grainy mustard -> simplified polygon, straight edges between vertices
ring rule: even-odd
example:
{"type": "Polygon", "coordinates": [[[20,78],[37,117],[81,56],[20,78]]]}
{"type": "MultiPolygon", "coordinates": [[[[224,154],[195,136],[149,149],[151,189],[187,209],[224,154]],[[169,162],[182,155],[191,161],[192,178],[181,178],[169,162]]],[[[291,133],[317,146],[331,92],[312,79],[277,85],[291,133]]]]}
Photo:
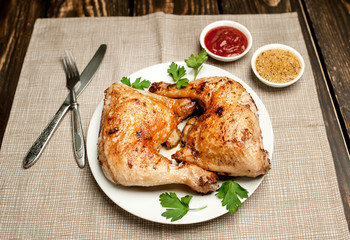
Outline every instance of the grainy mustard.
{"type": "Polygon", "coordinates": [[[264,51],[260,53],[256,59],[255,64],[256,70],[260,76],[267,80],[271,82],[278,83],[285,83],[290,81],[296,78],[299,74],[301,70],[301,64],[297,56],[293,53],[287,50],[279,49],[270,49],[264,51]]]}

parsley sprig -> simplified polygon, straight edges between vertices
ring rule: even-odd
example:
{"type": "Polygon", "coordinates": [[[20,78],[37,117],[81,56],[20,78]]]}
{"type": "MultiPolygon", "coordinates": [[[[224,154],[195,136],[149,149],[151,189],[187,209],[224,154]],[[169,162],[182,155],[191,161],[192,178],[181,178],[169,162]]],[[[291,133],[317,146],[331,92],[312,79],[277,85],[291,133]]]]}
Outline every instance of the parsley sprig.
{"type": "Polygon", "coordinates": [[[239,206],[240,207],[241,205],[241,201],[238,197],[238,195],[241,199],[249,197],[248,196],[248,191],[242,187],[237,183],[233,181],[228,181],[223,183],[221,187],[216,191],[216,196],[222,199],[222,206],[226,206],[226,209],[232,214],[236,212],[239,206]]]}
{"type": "Polygon", "coordinates": [[[176,193],[173,192],[167,193],[168,192],[161,194],[159,198],[160,202],[163,207],[167,208],[165,212],[161,214],[163,215],[162,216],[168,219],[171,218],[171,222],[176,221],[180,219],[185,215],[186,215],[188,211],[193,210],[198,210],[206,208],[207,206],[202,207],[198,208],[189,208],[189,203],[193,196],[187,195],[181,198],[181,200],[177,197],[176,193]]]}
{"type": "Polygon", "coordinates": [[[172,62],[167,70],[167,71],[171,76],[176,83],[177,88],[180,89],[182,88],[180,87],[187,87],[189,82],[190,81],[186,78],[183,78],[183,77],[186,73],[184,66],[181,67],[176,64],[177,63],[172,62]]]}
{"type": "MultiPolygon", "coordinates": [[[[167,218],[167,219],[171,218],[171,221],[176,221],[180,219],[185,215],[186,215],[188,211],[193,210],[200,210],[206,208],[207,206],[202,207],[198,208],[189,208],[189,203],[193,196],[187,195],[179,199],[175,192],[166,193],[161,194],[159,198],[160,202],[163,207],[167,208],[166,211],[162,213],[162,216],[167,218]]],[[[226,206],[226,209],[233,215],[242,204],[240,199],[248,198],[248,191],[242,187],[237,183],[233,181],[227,181],[222,184],[220,188],[216,192],[216,196],[221,199],[222,206],[226,206]]]]}
{"type": "Polygon", "coordinates": [[[151,83],[149,80],[145,80],[147,79],[141,81],[141,77],[137,78],[133,83],[131,83],[130,78],[124,77],[123,76],[121,82],[126,85],[133,88],[143,90],[146,88],[150,88],[148,87],[152,84],[151,83]]]}
{"type": "Polygon", "coordinates": [[[197,55],[196,56],[192,54],[191,55],[189,58],[184,60],[186,62],[187,66],[194,69],[195,71],[194,75],[194,79],[195,81],[199,72],[202,69],[203,65],[202,65],[208,58],[207,53],[203,48],[200,53],[197,55]]]}
{"type": "MultiPolygon", "coordinates": [[[[186,70],[184,66],[180,66],[173,62],[172,62],[167,70],[167,71],[173,79],[175,82],[178,89],[180,89],[183,87],[187,87],[189,84],[189,79],[184,77],[186,74],[186,70]]],[[[207,54],[207,53],[203,48],[202,51],[197,55],[191,54],[189,58],[184,60],[189,68],[193,68],[195,72],[194,75],[194,79],[195,81],[197,77],[199,72],[202,68],[203,66],[202,64],[208,59],[207,54]]]]}

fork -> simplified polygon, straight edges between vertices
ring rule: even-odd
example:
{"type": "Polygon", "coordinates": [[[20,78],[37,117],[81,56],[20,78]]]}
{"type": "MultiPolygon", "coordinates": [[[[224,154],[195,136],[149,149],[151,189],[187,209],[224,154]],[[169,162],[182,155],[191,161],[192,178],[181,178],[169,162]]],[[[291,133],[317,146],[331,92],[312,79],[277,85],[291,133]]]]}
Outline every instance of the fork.
{"type": "Polygon", "coordinates": [[[79,84],[80,78],[78,70],[73,56],[71,51],[65,50],[63,57],[63,63],[66,74],[66,83],[67,87],[70,91],[70,107],[72,110],[72,121],[73,143],[73,147],[75,156],[77,163],[80,168],[84,168],[85,164],[86,154],[85,147],[85,143],[82,128],[80,114],[78,109],[78,105],[74,88],[79,84]]]}

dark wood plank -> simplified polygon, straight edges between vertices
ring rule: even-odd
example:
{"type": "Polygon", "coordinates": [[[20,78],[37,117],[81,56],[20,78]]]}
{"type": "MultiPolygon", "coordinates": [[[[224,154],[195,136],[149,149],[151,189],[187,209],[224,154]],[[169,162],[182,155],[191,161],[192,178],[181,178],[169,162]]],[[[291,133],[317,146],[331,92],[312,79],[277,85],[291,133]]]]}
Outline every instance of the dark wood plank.
{"type": "Polygon", "coordinates": [[[45,14],[45,0],[30,0],[26,1],[16,0],[10,1],[2,1],[0,11],[0,51],[1,55],[0,62],[0,137],[0,147],[8,119],[17,85],[24,58],[30,39],[35,21],[39,17],[43,17],[45,14]]]}
{"type": "Polygon", "coordinates": [[[133,16],[139,16],[147,14],[161,11],[165,13],[171,14],[184,15],[189,15],[220,14],[219,6],[218,1],[210,0],[205,0],[201,1],[195,0],[173,0],[157,1],[141,0],[139,1],[135,0],[133,4],[134,4],[134,9],[133,16]]]}
{"type": "Polygon", "coordinates": [[[103,0],[98,0],[94,1],[88,0],[78,1],[80,0],[68,0],[64,1],[60,0],[51,0],[47,12],[47,17],[55,18],[68,17],[90,17],[113,16],[130,16],[130,1],[120,0],[109,0],[111,1],[103,0]]]}
{"type": "Polygon", "coordinates": [[[287,0],[266,0],[252,1],[230,0],[221,0],[221,7],[223,11],[223,14],[254,14],[261,13],[259,14],[270,13],[280,13],[291,12],[292,10],[291,5],[291,1],[287,0]]]}
{"type": "Polygon", "coordinates": [[[347,142],[346,139],[347,134],[346,131],[342,131],[341,120],[342,122],[342,116],[337,109],[338,109],[336,100],[332,98],[333,94],[331,89],[332,87],[328,78],[327,69],[322,62],[323,60],[319,46],[314,36],[315,34],[314,30],[311,25],[311,19],[303,1],[299,1],[301,10],[299,18],[302,25],[302,29],[304,33],[304,38],[307,45],[314,76],[316,81],[316,85],[320,103],[326,127],[328,139],[332,151],[333,159],[337,175],[338,183],[349,228],[350,230],[350,161],[347,142]]]}
{"type": "Polygon", "coordinates": [[[329,90],[334,91],[336,99],[339,104],[340,113],[344,119],[343,126],[347,131],[346,141],[349,141],[350,133],[350,4],[348,1],[336,0],[304,0],[307,11],[310,17],[320,51],[321,58],[324,60],[324,63],[327,68],[327,72],[325,73],[329,79],[332,89],[329,90]]]}

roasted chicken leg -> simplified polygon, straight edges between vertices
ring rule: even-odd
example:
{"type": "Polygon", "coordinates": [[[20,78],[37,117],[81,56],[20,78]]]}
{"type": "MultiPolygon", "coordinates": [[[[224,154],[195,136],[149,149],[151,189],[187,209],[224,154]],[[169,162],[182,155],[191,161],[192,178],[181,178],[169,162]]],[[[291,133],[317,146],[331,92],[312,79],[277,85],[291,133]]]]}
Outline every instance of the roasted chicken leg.
{"type": "Polygon", "coordinates": [[[183,162],[174,165],[170,160],[158,153],[158,150],[163,143],[169,147],[176,145],[180,138],[181,133],[177,128],[178,123],[192,113],[195,107],[195,102],[188,99],[172,99],[144,91],[135,90],[122,84],[114,84],[105,91],[105,96],[98,143],[98,157],[103,171],[106,177],[112,182],[126,186],[154,186],[175,183],[186,184],[196,191],[201,193],[205,193],[213,191],[218,187],[217,182],[218,178],[216,174],[205,170],[191,163],[183,162]]]}
{"type": "Polygon", "coordinates": [[[190,162],[203,168],[220,174],[232,176],[244,176],[255,177],[262,174],[266,174],[270,167],[268,152],[264,150],[262,140],[261,130],[259,124],[259,120],[255,103],[248,92],[244,89],[242,85],[235,81],[226,77],[211,77],[199,79],[190,83],[187,88],[177,89],[175,85],[171,85],[161,82],[152,84],[148,91],[161,95],[173,98],[190,98],[197,101],[204,109],[204,113],[198,117],[189,120],[184,129],[182,140],[185,146],[174,154],[173,158],[180,161],[190,162]]]}

